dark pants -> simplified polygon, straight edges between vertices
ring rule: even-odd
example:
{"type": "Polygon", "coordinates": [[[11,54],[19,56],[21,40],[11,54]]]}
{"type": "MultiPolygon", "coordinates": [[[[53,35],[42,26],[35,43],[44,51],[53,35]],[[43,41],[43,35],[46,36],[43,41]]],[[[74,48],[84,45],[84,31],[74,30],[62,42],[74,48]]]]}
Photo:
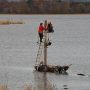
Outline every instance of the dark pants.
{"type": "Polygon", "coordinates": [[[39,33],[40,41],[41,43],[43,38],[43,33],[39,33]]]}

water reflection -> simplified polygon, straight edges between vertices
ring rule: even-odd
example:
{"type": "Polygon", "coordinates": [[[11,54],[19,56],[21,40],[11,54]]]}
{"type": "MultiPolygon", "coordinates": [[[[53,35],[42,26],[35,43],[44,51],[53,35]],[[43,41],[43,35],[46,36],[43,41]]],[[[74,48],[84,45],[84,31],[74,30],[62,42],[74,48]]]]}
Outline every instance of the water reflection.
{"type": "Polygon", "coordinates": [[[47,89],[49,84],[47,77],[47,73],[45,72],[42,73],[38,72],[34,72],[34,78],[35,86],[34,90],[49,90],[47,89]]]}

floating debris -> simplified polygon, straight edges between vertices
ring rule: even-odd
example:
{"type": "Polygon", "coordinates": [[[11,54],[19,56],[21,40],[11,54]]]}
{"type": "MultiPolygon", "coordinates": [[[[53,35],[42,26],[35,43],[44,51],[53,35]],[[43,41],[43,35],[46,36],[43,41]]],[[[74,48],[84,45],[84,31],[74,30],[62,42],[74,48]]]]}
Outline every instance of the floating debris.
{"type": "Polygon", "coordinates": [[[67,87],[67,85],[63,85],[63,87],[67,87]]]}
{"type": "Polygon", "coordinates": [[[64,89],[69,89],[67,85],[63,85],[64,89]]]}
{"type": "Polygon", "coordinates": [[[70,89],[68,88],[63,88],[66,89],[70,89]]]}
{"type": "Polygon", "coordinates": [[[79,74],[76,75],[84,76],[86,75],[81,73],[79,74]]]}

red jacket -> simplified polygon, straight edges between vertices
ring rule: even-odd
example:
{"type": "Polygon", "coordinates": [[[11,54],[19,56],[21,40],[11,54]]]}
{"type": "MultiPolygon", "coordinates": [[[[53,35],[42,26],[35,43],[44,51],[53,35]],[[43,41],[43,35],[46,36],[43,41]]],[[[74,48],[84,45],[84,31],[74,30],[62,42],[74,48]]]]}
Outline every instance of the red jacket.
{"type": "Polygon", "coordinates": [[[38,31],[39,33],[43,33],[44,27],[41,25],[40,24],[38,31]]]}

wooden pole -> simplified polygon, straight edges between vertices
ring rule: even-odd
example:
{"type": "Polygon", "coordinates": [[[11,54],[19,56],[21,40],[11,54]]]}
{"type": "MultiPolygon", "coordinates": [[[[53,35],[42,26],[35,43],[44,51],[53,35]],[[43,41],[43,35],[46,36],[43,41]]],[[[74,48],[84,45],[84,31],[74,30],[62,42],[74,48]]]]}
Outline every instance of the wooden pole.
{"type": "Polygon", "coordinates": [[[45,30],[45,35],[44,48],[44,64],[46,67],[47,63],[47,32],[45,30]]]}

